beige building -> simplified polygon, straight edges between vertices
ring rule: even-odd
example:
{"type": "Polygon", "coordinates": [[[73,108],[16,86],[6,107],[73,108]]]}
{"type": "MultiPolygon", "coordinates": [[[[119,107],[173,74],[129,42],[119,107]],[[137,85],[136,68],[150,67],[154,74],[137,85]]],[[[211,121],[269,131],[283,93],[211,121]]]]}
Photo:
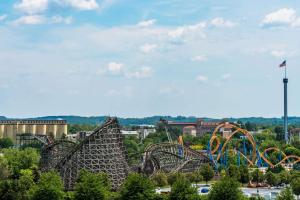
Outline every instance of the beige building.
{"type": "Polygon", "coordinates": [[[0,138],[7,137],[12,138],[15,142],[16,138],[16,134],[23,134],[28,133],[36,135],[46,135],[51,136],[54,138],[60,138],[64,135],[67,135],[67,124],[65,120],[0,120],[0,138]]]}

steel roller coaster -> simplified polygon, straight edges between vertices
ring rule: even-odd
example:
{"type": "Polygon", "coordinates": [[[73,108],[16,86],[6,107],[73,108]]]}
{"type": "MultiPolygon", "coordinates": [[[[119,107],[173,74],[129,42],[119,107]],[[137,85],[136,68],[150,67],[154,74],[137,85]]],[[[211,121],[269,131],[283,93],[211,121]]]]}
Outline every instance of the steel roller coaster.
{"type": "Polygon", "coordinates": [[[228,123],[223,123],[217,126],[211,136],[207,149],[207,153],[211,161],[214,165],[216,169],[222,166],[227,166],[228,162],[228,153],[232,153],[237,155],[238,163],[239,165],[243,159],[250,167],[254,166],[263,167],[269,167],[273,168],[279,165],[286,167],[291,167],[296,163],[300,162],[300,157],[295,155],[286,155],[283,151],[276,147],[272,147],[262,150],[259,147],[252,134],[246,130],[241,128],[236,125],[228,123]],[[243,143],[243,149],[236,147],[229,149],[229,144],[236,135],[242,135],[243,143]],[[230,128],[232,132],[226,137],[224,142],[225,143],[221,144],[220,137],[218,137],[218,133],[220,129],[225,127],[230,128]],[[269,158],[269,152],[276,152],[279,156],[279,162],[275,163],[272,163],[269,158]],[[246,141],[249,143],[246,146],[246,141]]]}

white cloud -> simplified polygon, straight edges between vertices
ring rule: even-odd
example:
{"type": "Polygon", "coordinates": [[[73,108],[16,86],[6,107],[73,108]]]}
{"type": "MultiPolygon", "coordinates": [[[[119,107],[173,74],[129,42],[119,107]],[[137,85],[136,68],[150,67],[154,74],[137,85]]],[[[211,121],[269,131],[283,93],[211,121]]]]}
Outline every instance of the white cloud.
{"type": "Polygon", "coordinates": [[[129,86],[124,86],[126,87],[116,89],[112,89],[108,90],[105,94],[105,96],[110,97],[132,97],[134,92],[133,88],[129,86]]]}
{"type": "Polygon", "coordinates": [[[177,85],[176,87],[173,83],[173,85],[165,86],[161,87],[158,91],[159,94],[164,95],[180,95],[184,94],[185,91],[182,89],[180,89],[177,85]]]}
{"type": "Polygon", "coordinates": [[[139,79],[148,78],[152,76],[152,72],[153,73],[151,68],[149,67],[141,67],[141,68],[135,71],[126,73],[126,77],[131,78],[135,78],[139,79]]]}
{"type": "Polygon", "coordinates": [[[41,12],[45,11],[48,7],[48,0],[21,0],[21,2],[15,4],[14,7],[19,10],[26,13],[31,14],[41,13],[41,12]]]}
{"type": "Polygon", "coordinates": [[[19,18],[14,21],[13,22],[14,25],[19,25],[23,24],[28,25],[36,25],[45,23],[47,21],[45,17],[41,15],[30,15],[26,16],[23,16],[19,18]]]}
{"type": "Polygon", "coordinates": [[[122,73],[124,69],[124,64],[115,62],[110,62],[109,64],[108,62],[107,68],[108,72],[114,75],[118,75],[122,73]]]}
{"type": "Polygon", "coordinates": [[[139,27],[148,27],[153,25],[157,22],[156,21],[155,19],[152,19],[148,20],[142,21],[137,24],[139,27]]]}
{"type": "Polygon", "coordinates": [[[183,33],[184,35],[185,29],[184,27],[178,27],[178,28],[169,32],[168,34],[172,39],[176,39],[182,37],[183,33]]]}
{"type": "Polygon", "coordinates": [[[93,10],[99,8],[99,4],[95,1],[97,0],[61,0],[62,2],[63,3],[68,5],[74,8],[81,10],[93,10]]]}
{"type": "Polygon", "coordinates": [[[12,22],[12,24],[17,25],[32,25],[49,24],[57,24],[61,23],[66,24],[71,24],[73,20],[73,18],[71,17],[65,17],[65,18],[61,16],[53,16],[50,18],[48,18],[43,15],[27,15],[19,18],[12,22]]]}
{"type": "Polygon", "coordinates": [[[219,17],[217,18],[212,19],[210,23],[212,26],[219,27],[233,27],[237,24],[228,20],[226,20],[220,17],[219,17]]]}
{"type": "Polygon", "coordinates": [[[296,12],[294,9],[290,8],[283,8],[274,12],[267,14],[262,21],[262,26],[265,27],[272,27],[287,26],[291,26],[295,27],[300,26],[300,17],[297,17],[296,12]]]}
{"type": "Polygon", "coordinates": [[[230,79],[231,78],[231,74],[229,73],[225,73],[227,74],[223,74],[221,77],[221,80],[224,81],[226,81],[230,79]]]}
{"type": "Polygon", "coordinates": [[[152,52],[157,48],[157,44],[152,44],[146,43],[140,47],[140,50],[145,53],[149,53],[152,52]]]}
{"type": "Polygon", "coordinates": [[[288,57],[292,57],[296,55],[297,55],[297,51],[295,50],[291,50],[287,51],[283,50],[274,50],[270,51],[270,54],[275,57],[278,58],[279,58],[283,59],[288,57]]]}
{"type": "Polygon", "coordinates": [[[282,50],[273,50],[272,52],[271,50],[271,55],[275,57],[281,58],[286,55],[286,52],[282,50]]]}
{"type": "Polygon", "coordinates": [[[5,14],[1,15],[0,16],[0,21],[2,21],[6,19],[7,17],[7,15],[5,14]]]}
{"type": "Polygon", "coordinates": [[[205,55],[198,55],[191,58],[192,61],[201,61],[199,62],[206,61],[207,60],[207,56],[205,55]]]}
{"type": "Polygon", "coordinates": [[[189,25],[177,27],[178,28],[169,31],[168,34],[169,37],[171,42],[176,43],[180,43],[184,42],[184,37],[185,39],[186,35],[193,33],[196,33],[203,37],[204,37],[204,35],[201,31],[206,27],[206,23],[205,22],[201,22],[193,25],[189,25]]]}
{"type": "Polygon", "coordinates": [[[51,17],[51,23],[58,24],[58,23],[71,24],[73,22],[73,18],[71,16],[67,17],[64,18],[64,17],[56,15],[56,16],[51,17]]]}
{"type": "Polygon", "coordinates": [[[197,81],[198,81],[202,83],[207,82],[208,78],[206,76],[202,75],[199,75],[196,77],[197,81]]]}

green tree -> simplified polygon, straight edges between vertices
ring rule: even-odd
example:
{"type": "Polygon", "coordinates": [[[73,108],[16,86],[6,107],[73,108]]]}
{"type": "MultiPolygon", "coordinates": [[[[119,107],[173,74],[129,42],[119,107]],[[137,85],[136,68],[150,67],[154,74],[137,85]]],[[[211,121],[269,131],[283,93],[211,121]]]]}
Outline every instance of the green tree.
{"type": "Polygon", "coordinates": [[[239,188],[239,184],[235,179],[228,177],[224,177],[226,178],[223,178],[212,186],[212,188],[208,195],[208,199],[211,200],[241,200],[243,197],[242,192],[239,188]]]}
{"type": "Polygon", "coordinates": [[[1,200],[16,200],[17,198],[17,194],[15,189],[16,187],[16,182],[10,179],[6,180],[4,180],[0,181],[0,194],[1,200]]]}
{"type": "Polygon", "coordinates": [[[0,141],[0,149],[3,148],[9,148],[13,146],[14,144],[11,138],[9,138],[5,137],[7,138],[1,138],[0,141]]]}
{"type": "Polygon", "coordinates": [[[30,190],[34,185],[35,184],[33,180],[33,175],[31,170],[27,169],[20,171],[20,176],[18,180],[17,181],[17,191],[16,191],[18,195],[17,199],[22,200],[29,200],[30,198],[30,190]]]}
{"type": "Polygon", "coordinates": [[[214,172],[212,167],[208,164],[203,164],[200,169],[200,173],[205,181],[206,181],[206,185],[210,179],[211,180],[214,176],[214,172]]]}
{"type": "Polygon", "coordinates": [[[29,192],[31,188],[32,188],[34,184],[31,170],[27,169],[28,170],[21,170],[19,179],[10,179],[4,180],[0,182],[0,194],[1,200],[11,200],[9,199],[18,200],[29,200],[30,198],[29,192]]]}
{"type": "MultiPolygon", "coordinates": [[[[268,168],[267,172],[268,171],[270,171],[274,173],[280,173],[285,170],[282,165],[277,165],[272,168],[268,168]]],[[[278,162],[277,157],[278,156],[273,156],[277,158],[276,159],[275,161],[273,159],[273,163],[274,162],[278,162]]]]}
{"type": "Polygon", "coordinates": [[[294,179],[293,180],[291,183],[291,187],[294,194],[297,195],[298,198],[296,199],[299,199],[300,191],[300,177],[298,177],[294,179]]]}
{"type": "Polygon", "coordinates": [[[240,175],[240,179],[239,181],[244,184],[249,182],[250,178],[249,170],[247,166],[243,165],[239,167],[240,175]]]}
{"type": "Polygon", "coordinates": [[[180,174],[169,174],[168,177],[168,181],[169,185],[173,185],[176,181],[177,180],[177,176],[183,176],[180,174]]]}
{"type": "Polygon", "coordinates": [[[263,182],[265,177],[264,178],[264,174],[260,171],[258,170],[260,169],[255,169],[251,174],[251,180],[254,182],[263,182]]]}
{"type": "Polygon", "coordinates": [[[192,176],[193,174],[193,178],[192,182],[198,183],[204,179],[200,172],[200,170],[196,170],[195,172],[193,172],[192,176]]]}
{"type": "Polygon", "coordinates": [[[128,176],[123,185],[120,192],[120,199],[123,200],[143,200],[145,199],[150,200],[154,199],[156,195],[155,192],[154,184],[145,176],[140,174],[134,173],[128,176]]]}
{"type": "Polygon", "coordinates": [[[245,128],[249,131],[256,131],[257,129],[257,125],[255,123],[247,122],[245,124],[245,128]]]}
{"type": "Polygon", "coordinates": [[[286,170],[284,170],[280,172],[279,175],[280,180],[280,184],[289,184],[291,181],[291,174],[286,170]]]}
{"type": "Polygon", "coordinates": [[[0,180],[2,180],[6,179],[10,176],[10,172],[7,160],[0,156],[0,180]]]}
{"type": "Polygon", "coordinates": [[[23,150],[13,149],[5,149],[3,150],[4,158],[5,160],[6,158],[9,169],[12,173],[13,177],[17,178],[20,174],[20,170],[25,169],[29,169],[33,167],[38,165],[40,156],[36,149],[31,148],[27,148],[23,150]]]}
{"type": "Polygon", "coordinates": [[[168,185],[168,178],[165,173],[158,173],[154,175],[153,175],[151,179],[154,183],[156,186],[161,187],[168,185]]]}
{"type": "Polygon", "coordinates": [[[274,132],[276,133],[276,140],[278,140],[279,141],[284,139],[284,131],[282,126],[277,126],[274,128],[274,132]]]}
{"type": "Polygon", "coordinates": [[[92,200],[101,200],[106,199],[109,193],[110,188],[110,184],[107,175],[103,173],[93,173],[83,170],[79,173],[79,177],[75,185],[75,190],[74,199],[77,200],[83,200],[87,199],[92,200]]]}
{"type": "Polygon", "coordinates": [[[280,180],[279,175],[275,174],[270,171],[269,171],[265,174],[265,178],[268,184],[272,186],[278,186],[280,184],[280,180]]]}
{"type": "Polygon", "coordinates": [[[173,185],[172,184],[170,196],[170,200],[193,200],[200,199],[197,193],[197,188],[192,186],[188,179],[187,178],[182,178],[184,179],[177,179],[173,185]]]}
{"type": "Polygon", "coordinates": [[[230,165],[228,168],[227,172],[229,177],[234,178],[238,181],[242,178],[241,177],[240,171],[238,167],[239,166],[234,165],[230,165]]]}
{"type": "Polygon", "coordinates": [[[33,188],[32,200],[62,200],[64,196],[63,188],[63,184],[60,177],[56,172],[52,171],[48,172],[41,174],[40,180],[34,189],[33,188]]]}
{"type": "Polygon", "coordinates": [[[287,189],[282,190],[276,198],[276,200],[295,200],[292,190],[289,188],[285,188],[287,189]]]}

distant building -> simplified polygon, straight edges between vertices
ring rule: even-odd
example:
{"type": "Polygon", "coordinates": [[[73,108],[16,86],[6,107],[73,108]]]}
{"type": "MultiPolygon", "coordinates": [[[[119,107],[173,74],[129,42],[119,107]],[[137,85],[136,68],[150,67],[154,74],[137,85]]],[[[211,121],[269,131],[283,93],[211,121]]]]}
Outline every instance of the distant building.
{"type": "Polygon", "coordinates": [[[14,141],[16,141],[16,135],[18,134],[22,134],[45,135],[50,136],[53,138],[60,138],[64,135],[67,135],[68,131],[67,126],[67,122],[64,120],[0,120],[0,138],[7,137],[11,138],[14,141]]]}
{"type": "Polygon", "coordinates": [[[142,128],[138,130],[139,134],[139,138],[141,139],[145,139],[147,136],[156,132],[156,129],[154,128],[142,128]]]}
{"type": "Polygon", "coordinates": [[[196,130],[196,136],[198,136],[198,137],[203,135],[206,133],[212,133],[216,127],[221,123],[219,122],[206,122],[201,119],[199,119],[195,122],[180,122],[166,121],[166,123],[169,127],[173,128],[177,128],[180,129],[184,134],[184,128],[186,127],[189,129],[193,132],[191,129],[191,127],[194,127],[196,130]]]}
{"type": "Polygon", "coordinates": [[[184,127],[182,133],[183,131],[183,134],[194,136],[198,135],[197,134],[197,130],[195,126],[186,126],[184,127]]]}
{"type": "Polygon", "coordinates": [[[121,134],[125,136],[133,136],[138,138],[139,136],[139,132],[137,131],[123,130],[121,130],[121,134]]]}
{"type": "Polygon", "coordinates": [[[218,131],[222,133],[222,137],[226,139],[227,139],[231,136],[232,132],[232,129],[228,122],[226,122],[224,126],[220,128],[220,131],[218,131]]]}

